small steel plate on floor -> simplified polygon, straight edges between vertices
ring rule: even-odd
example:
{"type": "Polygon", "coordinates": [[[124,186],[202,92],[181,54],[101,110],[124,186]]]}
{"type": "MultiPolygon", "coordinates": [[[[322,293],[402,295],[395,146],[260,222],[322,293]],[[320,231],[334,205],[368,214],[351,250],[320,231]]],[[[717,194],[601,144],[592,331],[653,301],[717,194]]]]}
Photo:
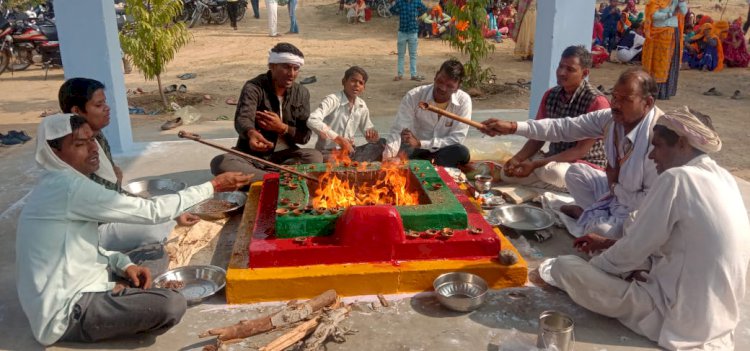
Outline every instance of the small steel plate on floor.
{"type": "Polygon", "coordinates": [[[154,279],[153,286],[159,288],[164,287],[169,283],[182,285],[177,289],[187,300],[189,304],[196,304],[201,302],[222,289],[226,283],[226,271],[220,267],[209,265],[203,266],[188,266],[176,268],[160,275],[154,279]]]}

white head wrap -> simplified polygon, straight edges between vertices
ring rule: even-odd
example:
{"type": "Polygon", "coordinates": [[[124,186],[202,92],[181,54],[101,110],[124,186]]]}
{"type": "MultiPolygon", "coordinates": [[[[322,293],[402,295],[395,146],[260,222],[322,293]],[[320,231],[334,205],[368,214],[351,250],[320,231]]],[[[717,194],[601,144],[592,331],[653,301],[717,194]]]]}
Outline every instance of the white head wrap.
{"type": "Polygon", "coordinates": [[[718,152],[722,148],[722,143],[717,133],[707,126],[684,106],[684,107],[674,111],[668,112],[657,121],[656,125],[662,125],[682,137],[686,138],[691,146],[706,153],[718,152]]]}
{"type": "Polygon", "coordinates": [[[291,53],[285,52],[280,52],[282,53],[277,52],[269,51],[269,56],[268,63],[271,64],[279,64],[279,63],[283,64],[288,63],[297,65],[301,67],[304,65],[304,59],[297,55],[291,53]]]}
{"type": "MultiPolygon", "coordinates": [[[[68,169],[76,170],[59,158],[46,141],[57,139],[72,133],[70,119],[73,114],[57,114],[45,117],[39,125],[37,133],[35,156],[36,162],[44,169],[50,171],[56,171],[68,169]]],[[[110,162],[100,151],[100,168],[96,172],[97,175],[114,183],[117,180],[110,162]]],[[[101,151],[101,146],[97,143],[101,151]]]]}

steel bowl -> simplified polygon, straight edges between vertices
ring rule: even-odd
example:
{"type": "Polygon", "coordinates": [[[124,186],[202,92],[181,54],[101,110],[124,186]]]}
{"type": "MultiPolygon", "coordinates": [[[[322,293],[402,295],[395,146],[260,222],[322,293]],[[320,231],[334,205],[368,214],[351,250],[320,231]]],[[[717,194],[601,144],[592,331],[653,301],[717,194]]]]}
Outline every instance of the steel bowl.
{"type": "Polygon", "coordinates": [[[215,220],[229,217],[245,205],[248,196],[242,192],[236,191],[234,192],[223,192],[215,193],[211,199],[199,203],[188,209],[188,212],[192,213],[198,216],[202,219],[209,220],[215,220]],[[217,209],[217,204],[219,205],[219,209],[217,209]]]}
{"type": "Polygon", "coordinates": [[[465,272],[449,272],[441,275],[434,280],[433,285],[440,303],[444,306],[452,310],[462,312],[466,312],[474,310],[478,308],[484,303],[488,286],[484,279],[476,275],[465,272]]]}
{"type": "Polygon", "coordinates": [[[491,222],[496,225],[502,225],[512,229],[524,231],[535,231],[548,228],[554,224],[554,218],[550,213],[540,208],[528,205],[504,205],[492,210],[490,214],[491,222]]]}
{"type": "Polygon", "coordinates": [[[148,198],[155,196],[174,194],[186,188],[186,183],[180,182],[170,179],[150,179],[148,180],[144,180],[131,182],[124,186],[123,189],[139,197],[148,198]]]}
{"type": "Polygon", "coordinates": [[[223,289],[226,283],[226,271],[219,267],[211,265],[203,266],[186,266],[173,269],[160,275],[153,280],[153,287],[160,288],[169,281],[179,281],[185,285],[178,290],[186,299],[190,305],[199,303],[223,289]]]}

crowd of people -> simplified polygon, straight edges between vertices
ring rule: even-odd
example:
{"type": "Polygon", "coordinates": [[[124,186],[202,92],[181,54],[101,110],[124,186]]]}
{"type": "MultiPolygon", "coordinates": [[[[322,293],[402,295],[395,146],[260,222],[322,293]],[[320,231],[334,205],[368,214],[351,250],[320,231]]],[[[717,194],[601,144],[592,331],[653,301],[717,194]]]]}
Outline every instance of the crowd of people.
{"type": "MultiPolygon", "coordinates": [[[[715,63],[714,70],[728,59],[721,43],[726,40],[745,42],[737,36],[738,21],[727,26],[725,39],[718,23],[697,15],[694,24],[685,0],[650,0],[642,14],[630,0],[623,11],[615,0],[601,10],[600,45],[607,51],[614,51],[633,33],[647,33],[642,52],[643,67],[628,68],[616,79],[610,100],[586,81],[595,65],[595,53],[577,45],[564,49],[556,71],[557,85],[545,92],[535,119],[519,122],[491,118],[483,122],[480,131],[490,136],[514,134],[529,138],[525,145],[503,165],[503,181],[568,191],[576,203],[560,209],[586,232],[573,245],[583,252],[600,253],[588,262],[576,256],[563,256],[545,261],[539,268],[545,281],[566,291],[574,301],[592,311],[620,320],[625,326],[669,349],[733,347],[750,255],[743,241],[750,228],[742,198],[733,177],[708,156],[722,147],[709,117],[688,109],[662,111],[655,102],[675,94],[680,60],[694,43],[701,55],[684,60],[691,66],[694,58],[701,69],[715,63]],[[702,29],[684,41],[684,28],[702,29]]],[[[151,287],[152,276],[166,270],[164,240],[175,225],[193,225],[199,220],[184,210],[218,192],[240,189],[276,170],[230,153],[218,155],[207,166],[216,178],[173,194],[146,199],[133,196],[122,189],[123,172],[114,162],[102,130],[110,123],[104,85],[92,78],[70,78],[59,89],[61,114],[44,118],[38,128],[35,160],[46,172],[27,199],[18,222],[16,245],[17,292],[35,338],[45,346],[61,341],[91,342],[145,332],[162,332],[178,323],[185,312],[186,300],[174,290],[151,287]]],[[[234,149],[278,164],[321,163],[340,151],[359,161],[429,160],[437,166],[460,168],[472,159],[465,142],[470,126],[417,107],[421,101],[467,119],[472,119],[472,98],[460,88],[466,74],[462,63],[452,58],[443,62],[430,83],[411,88],[401,100],[389,133],[381,136],[372,123],[366,102],[361,97],[369,77],[364,67],[352,66],[343,72],[341,91],[331,92],[312,110],[309,90],[296,81],[306,57],[297,46],[282,41],[269,50],[268,69],[243,84],[233,123],[238,136],[234,149]],[[314,132],[319,139],[313,148],[303,148],[314,132]],[[365,144],[355,145],[357,133],[364,135],[365,144]]],[[[511,6],[492,6],[488,13],[517,40],[517,55],[527,58],[533,54],[533,31],[537,2],[520,0],[511,6]]],[[[404,53],[409,47],[411,79],[418,81],[416,54],[420,18],[427,9],[419,0],[396,0],[391,10],[399,16],[398,50],[399,54],[397,81],[404,77],[404,53]]],[[[423,30],[430,36],[440,36],[444,9],[436,5],[429,13],[431,25],[423,30]]]]}

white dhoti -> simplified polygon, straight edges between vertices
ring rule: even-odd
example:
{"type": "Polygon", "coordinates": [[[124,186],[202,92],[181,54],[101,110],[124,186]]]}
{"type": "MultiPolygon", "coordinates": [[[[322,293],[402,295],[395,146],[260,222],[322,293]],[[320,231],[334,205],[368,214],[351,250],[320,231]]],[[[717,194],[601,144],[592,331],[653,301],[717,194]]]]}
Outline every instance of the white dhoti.
{"type": "Polygon", "coordinates": [[[637,55],[642,51],[641,47],[636,48],[618,47],[616,50],[616,56],[617,60],[623,63],[625,63],[629,62],[637,55]]]}
{"type": "Polygon", "coordinates": [[[610,192],[606,173],[585,164],[572,164],[565,176],[565,182],[570,193],[573,197],[577,205],[584,209],[584,214],[578,219],[578,225],[582,227],[585,234],[594,233],[613,238],[621,237],[623,223],[630,213],[629,209],[619,203],[617,199],[609,196],[610,192]]]}
{"type": "Polygon", "coordinates": [[[277,8],[278,4],[276,0],[266,0],[265,4],[266,4],[268,16],[268,27],[270,36],[278,36],[277,26],[277,22],[278,18],[277,13],[277,8]]]}
{"type": "Polygon", "coordinates": [[[172,220],[159,224],[137,224],[115,223],[107,223],[99,225],[99,236],[100,246],[106,250],[113,251],[127,252],[151,244],[163,243],[176,225],[176,221],[172,220]]]}

